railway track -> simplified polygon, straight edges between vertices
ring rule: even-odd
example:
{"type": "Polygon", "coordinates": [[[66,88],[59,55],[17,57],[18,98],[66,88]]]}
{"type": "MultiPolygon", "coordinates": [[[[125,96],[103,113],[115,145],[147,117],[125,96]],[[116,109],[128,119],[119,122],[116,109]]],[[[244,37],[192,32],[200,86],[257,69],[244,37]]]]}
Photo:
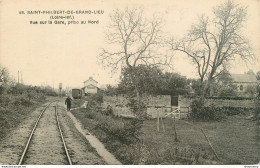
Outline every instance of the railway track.
{"type": "MultiPolygon", "coordinates": [[[[47,152],[44,154],[48,154],[50,156],[48,157],[56,156],[57,153],[61,154],[60,155],[65,153],[66,156],[60,157],[62,158],[66,158],[67,161],[69,165],[72,165],[72,162],[64,139],[60,124],[58,114],[57,102],[52,102],[50,103],[44,107],[36,121],[29,137],[22,154],[18,163],[18,165],[20,165],[24,164],[25,161],[28,153],[30,151],[30,147],[33,141],[37,141],[37,138],[33,139],[34,136],[37,131],[37,127],[41,121],[42,117],[43,118],[45,111],[49,108],[52,103],[55,104],[54,106],[55,114],[56,123],[58,130],[59,133],[55,135],[59,135],[62,143],[63,152],[57,152],[53,154],[47,152]]],[[[40,145],[43,144],[48,144],[51,142],[41,142],[40,145]]],[[[49,122],[49,118],[47,118],[46,121],[49,122]]],[[[41,158],[37,158],[37,159],[41,159],[44,157],[39,157],[41,158]]],[[[48,137],[47,135],[47,139],[49,139],[48,137]]],[[[41,140],[45,138],[40,139],[41,140]]],[[[38,143],[36,142],[35,142],[33,143],[38,143]]],[[[52,152],[52,150],[49,151],[52,152]]],[[[47,117],[49,117],[48,115],[47,117]]],[[[57,140],[57,138],[55,139],[57,140]]],[[[55,142],[57,143],[57,141],[55,142]]],[[[29,163],[30,165],[30,162],[29,163]]]]}

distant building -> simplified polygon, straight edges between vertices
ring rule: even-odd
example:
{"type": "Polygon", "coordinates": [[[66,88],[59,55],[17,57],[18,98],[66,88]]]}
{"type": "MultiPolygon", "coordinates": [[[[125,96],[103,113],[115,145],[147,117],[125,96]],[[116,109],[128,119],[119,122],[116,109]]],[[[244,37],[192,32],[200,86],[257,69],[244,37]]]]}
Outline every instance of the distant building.
{"type": "Polygon", "coordinates": [[[255,86],[260,83],[259,82],[256,77],[256,75],[250,74],[231,74],[231,78],[233,79],[233,83],[237,86],[237,92],[241,95],[245,95],[246,88],[250,86],[255,86]]]}
{"type": "Polygon", "coordinates": [[[89,77],[89,79],[85,81],[84,82],[84,87],[82,88],[83,92],[85,95],[90,94],[94,94],[98,92],[97,81],[92,78],[94,77],[89,77]]]}

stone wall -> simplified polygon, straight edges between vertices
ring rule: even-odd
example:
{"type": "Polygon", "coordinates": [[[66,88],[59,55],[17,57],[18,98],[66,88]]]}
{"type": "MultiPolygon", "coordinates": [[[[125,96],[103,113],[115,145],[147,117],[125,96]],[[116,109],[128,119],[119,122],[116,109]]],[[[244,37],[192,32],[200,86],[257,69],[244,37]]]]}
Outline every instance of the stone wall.
{"type": "MultiPolygon", "coordinates": [[[[163,117],[168,113],[175,110],[171,106],[171,96],[167,95],[160,95],[158,96],[148,96],[142,100],[147,104],[147,113],[151,118],[155,118],[159,115],[161,117],[163,117]]],[[[114,115],[126,117],[135,117],[133,113],[133,112],[128,105],[129,102],[126,96],[122,95],[120,96],[104,96],[103,99],[102,107],[106,109],[109,104],[112,107],[114,115]]],[[[231,107],[250,108],[254,108],[254,102],[251,100],[237,100],[217,99],[206,99],[206,106],[213,104],[218,107],[231,107]]],[[[178,119],[180,114],[181,118],[185,118],[187,115],[191,110],[190,106],[194,98],[179,96],[178,99],[178,107],[175,108],[179,108],[181,113],[179,113],[177,110],[174,114],[178,119]]]]}
{"type": "MultiPolygon", "coordinates": [[[[254,101],[252,100],[241,100],[223,99],[206,99],[205,104],[206,106],[210,106],[208,105],[212,104],[218,107],[227,107],[244,108],[254,108],[254,101]]],[[[183,96],[179,96],[178,99],[178,105],[182,108],[190,107],[191,104],[194,99],[194,98],[185,97],[183,96]]]]}
{"type": "Polygon", "coordinates": [[[147,102],[147,106],[150,107],[171,107],[171,96],[169,95],[160,95],[156,96],[148,96],[147,95],[146,100],[143,101],[147,102]]]}
{"type": "MultiPolygon", "coordinates": [[[[170,107],[171,105],[171,96],[169,95],[160,95],[156,96],[147,96],[143,98],[143,100],[146,104],[147,106],[156,107],[162,107],[162,106],[166,107],[170,107]]],[[[129,101],[125,95],[120,95],[122,96],[103,96],[103,101],[106,102],[112,103],[118,106],[128,106],[126,105],[130,102],[129,101]]]]}
{"type": "MultiPolygon", "coordinates": [[[[143,99],[147,106],[147,113],[151,118],[155,118],[158,116],[156,115],[163,116],[166,114],[166,113],[171,111],[171,96],[167,95],[161,95],[157,96],[148,96],[144,98],[143,99]]],[[[104,96],[103,99],[102,107],[105,108],[109,105],[112,107],[114,115],[132,118],[133,117],[135,117],[132,111],[128,105],[129,102],[126,96],[124,95],[120,95],[122,96],[104,96]]]]}
{"type": "MultiPolygon", "coordinates": [[[[212,104],[216,106],[217,107],[227,107],[244,108],[253,108],[255,107],[254,102],[253,100],[238,100],[220,99],[206,99],[205,101],[205,105],[208,106],[212,104]]],[[[178,99],[178,103],[181,114],[181,118],[186,118],[188,114],[191,110],[191,108],[190,107],[192,102],[195,98],[186,97],[182,96],[179,96],[178,99]]]]}

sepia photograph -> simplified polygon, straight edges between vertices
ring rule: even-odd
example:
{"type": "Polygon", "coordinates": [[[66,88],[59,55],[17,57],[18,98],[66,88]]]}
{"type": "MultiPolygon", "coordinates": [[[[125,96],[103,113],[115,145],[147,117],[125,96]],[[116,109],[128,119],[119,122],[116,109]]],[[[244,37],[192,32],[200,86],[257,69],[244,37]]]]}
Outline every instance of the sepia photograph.
{"type": "Polygon", "coordinates": [[[20,168],[45,166],[62,167],[66,165],[83,167],[94,165],[104,166],[145,165],[153,166],[164,165],[175,167],[183,166],[192,167],[202,166],[213,167],[227,167],[234,166],[252,168],[259,168],[260,162],[260,0],[252,0],[121,0],[0,0],[0,168],[20,168]]]}

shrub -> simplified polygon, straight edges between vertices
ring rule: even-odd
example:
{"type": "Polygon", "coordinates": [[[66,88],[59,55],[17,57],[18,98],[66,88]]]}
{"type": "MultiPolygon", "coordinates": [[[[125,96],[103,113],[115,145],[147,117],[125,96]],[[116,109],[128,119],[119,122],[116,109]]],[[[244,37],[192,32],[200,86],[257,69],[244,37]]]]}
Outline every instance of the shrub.
{"type": "Polygon", "coordinates": [[[108,105],[104,112],[105,115],[113,115],[113,108],[109,105],[108,105]]]}
{"type": "Polygon", "coordinates": [[[35,95],[34,94],[30,97],[24,92],[21,94],[8,94],[6,91],[4,94],[0,95],[0,128],[1,126],[0,135],[0,139],[6,136],[10,130],[12,128],[16,127],[24,118],[30,114],[36,106],[35,105],[40,103],[40,102],[44,101],[44,97],[41,96],[44,96],[40,93],[35,95]]]}
{"type": "Polygon", "coordinates": [[[251,113],[253,109],[251,108],[252,109],[248,108],[234,107],[223,107],[222,110],[223,108],[223,113],[229,116],[237,115],[242,114],[240,115],[244,115],[248,113],[251,113]]]}
{"type": "Polygon", "coordinates": [[[122,161],[124,165],[125,164],[140,164],[144,163],[147,158],[147,152],[146,147],[142,144],[140,136],[142,133],[141,128],[143,121],[138,119],[125,119],[118,117],[117,118],[106,114],[108,113],[110,114],[112,109],[108,108],[105,113],[96,105],[97,101],[101,102],[101,96],[97,94],[88,98],[88,106],[84,114],[84,117],[91,119],[91,123],[93,124],[91,129],[95,132],[96,136],[105,144],[107,149],[112,151],[118,159],[122,161]]]}
{"type": "Polygon", "coordinates": [[[13,105],[17,107],[20,106],[27,106],[27,107],[33,104],[25,95],[20,95],[22,96],[17,96],[13,97],[13,99],[11,103],[13,105]]]}
{"type": "Polygon", "coordinates": [[[0,96],[0,106],[3,107],[7,107],[10,101],[11,101],[11,97],[9,95],[5,94],[1,95],[0,96]]]}
{"type": "Polygon", "coordinates": [[[4,93],[5,88],[4,87],[0,85],[0,95],[4,93]]]}
{"type": "MultiPolygon", "coordinates": [[[[45,87],[43,90],[44,94],[47,96],[58,96],[58,93],[54,91],[51,87],[45,87]]],[[[64,95],[66,94],[61,93],[64,95]]]]}
{"type": "Polygon", "coordinates": [[[128,154],[127,158],[131,158],[130,162],[131,164],[140,165],[146,164],[149,159],[150,155],[149,149],[148,148],[144,143],[140,142],[137,143],[133,144],[132,144],[128,146],[127,154],[128,154]]]}
{"type": "Polygon", "coordinates": [[[216,107],[213,105],[211,105],[207,107],[205,106],[204,101],[203,99],[197,99],[193,101],[191,105],[191,112],[188,117],[192,119],[199,120],[211,120],[215,121],[223,119],[224,115],[223,110],[222,108],[216,107]]]}
{"type": "Polygon", "coordinates": [[[91,95],[90,100],[95,102],[99,104],[99,106],[102,102],[103,104],[103,95],[104,94],[98,93],[91,95]]]}
{"type": "Polygon", "coordinates": [[[141,133],[139,127],[140,127],[139,122],[134,119],[129,121],[121,120],[116,120],[109,116],[105,116],[101,114],[97,114],[95,117],[95,118],[98,122],[98,123],[97,127],[103,131],[106,132],[108,140],[111,141],[119,141],[120,143],[128,145],[133,144],[139,141],[139,137],[141,133]]]}
{"type": "Polygon", "coordinates": [[[89,102],[89,106],[84,116],[90,119],[93,119],[98,122],[96,128],[100,129],[105,132],[107,133],[109,140],[113,139],[117,141],[119,141],[124,144],[129,144],[137,142],[139,140],[139,136],[141,133],[141,127],[142,121],[141,121],[137,119],[131,119],[127,120],[120,118],[114,118],[113,116],[102,113],[101,109],[98,108],[93,105],[94,102],[90,101],[92,102],[89,102]]]}
{"type": "Polygon", "coordinates": [[[126,105],[129,106],[133,111],[133,112],[137,117],[138,118],[142,120],[142,119],[146,119],[148,117],[147,115],[146,104],[142,101],[139,102],[139,101],[132,97],[129,98],[129,103],[126,105]]]}
{"type": "Polygon", "coordinates": [[[258,85],[256,89],[256,93],[255,106],[256,106],[255,111],[255,115],[254,115],[256,120],[259,120],[260,118],[260,85],[258,85]]]}

